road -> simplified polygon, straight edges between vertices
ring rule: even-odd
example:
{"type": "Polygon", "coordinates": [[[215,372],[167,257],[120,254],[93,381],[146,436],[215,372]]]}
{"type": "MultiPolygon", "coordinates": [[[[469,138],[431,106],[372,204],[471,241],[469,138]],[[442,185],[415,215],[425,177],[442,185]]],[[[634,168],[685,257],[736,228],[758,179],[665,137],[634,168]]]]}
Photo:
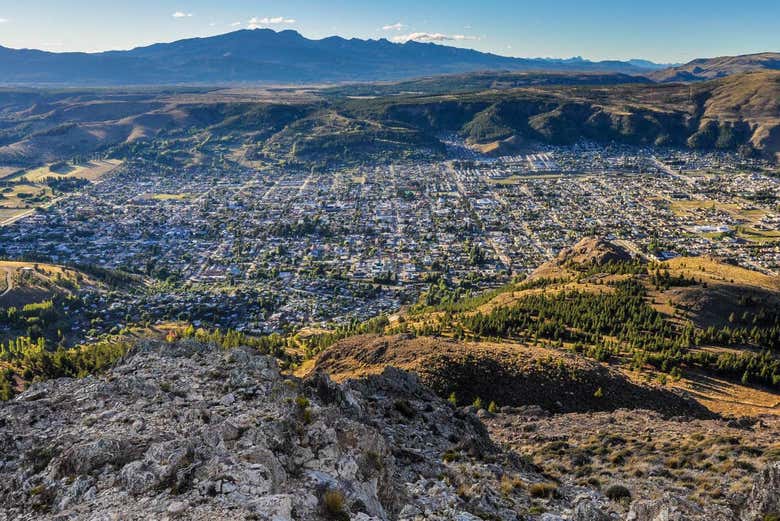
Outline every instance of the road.
{"type": "Polygon", "coordinates": [[[0,227],[7,226],[27,217],[35,212],[34,208],[9,218],[1,222],[0,223],[0,227]]]}
{"type": "Polygon", "coordinates": [[[0,294],[0,298],[6,295],[12,291],[14,286],[13,287],[13,282],[11,273],[10,271],[6,271],[5,273],[6,277],[6,282],[7,286],[5,290],[0,294]]]}

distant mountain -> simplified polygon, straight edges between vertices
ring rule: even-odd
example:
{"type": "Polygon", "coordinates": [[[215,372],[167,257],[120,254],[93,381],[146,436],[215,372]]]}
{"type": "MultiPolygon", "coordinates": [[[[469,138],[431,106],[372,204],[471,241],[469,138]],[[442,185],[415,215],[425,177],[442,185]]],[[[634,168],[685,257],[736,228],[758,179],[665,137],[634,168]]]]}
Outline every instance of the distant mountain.
{"type": "MultiPolygon", "coordinates": [[[[765,53],[697,59],[682,65],[647,74],[650,78],[656,81],[667,82],[683,81],[687,82],[714,79],[740,73],[764,70],[780,70],[780,53],[772,52],[765,53]]],[[[633,60],[631,63],[636,64],[633,60]]]]}
{"type": "Polygon", "coordinates": [[[410,157],[426,157],[445,152],[440,137],[456,135],[492,154],[536,143],[570,144],[580,140],[738,151],[780,159],[780,71],[762,71],[692,84],[658,84],[616,74],[487,73],[454,75],[393,83],[337,86],[327,89],[272,88],[222,89],[210,87],[91,89],[0,88],[0,165],[22,168],[73,158],[86,158],[99,151],[119,158],[142,154],[146,143],[152,145],[161,137],[163,150],[175,150],[180,158],[204,144],[221,147],[225,143],[246,143],[248,157],[289,161],[379,161],[410,157]]]}
{"type": "Polygon", "coordinates": [[[125,51],[113,51],[98,53],[55,53],[33,50],[17,50],[0,47],[0,68],[3,82],[11,84],[137,84],[170,84],[193,83],[203,84],[257,82],[323,82],[393,80],[438,74],[470,72],[484,70],[581,72],[642,74],[652,69],[646,65],[615,61],[594,62],[578,58],[559,60],[535,58],[514,58],[430,43],[408,42],[403,44],[393,43],[385,39],[377,40],[345,39],[337,36],[316,40],[307,39],[295,31],[276,32],[268,29],[238,31],[211,37],[186,39],[170,43],[161,43],[125,51]]]}
{"type": "Polygon", "coordinates": [[[638,68],[653,70],[660,70],[678,66],[682,64],[677,63],[671,64],[666,64],[656,63],[648,60],[640,59],[631,59],[626,62],[638,68]]]}

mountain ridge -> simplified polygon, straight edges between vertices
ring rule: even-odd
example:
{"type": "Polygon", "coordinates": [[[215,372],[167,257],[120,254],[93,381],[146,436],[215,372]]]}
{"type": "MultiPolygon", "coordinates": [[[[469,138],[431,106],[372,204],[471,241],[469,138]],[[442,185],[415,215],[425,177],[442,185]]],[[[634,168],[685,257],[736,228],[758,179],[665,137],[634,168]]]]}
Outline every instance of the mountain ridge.
{"type": "Polygon", "coordinates": [[[751,54],[695,59],[685,64],[651,72],[647,75],[652,79],[661,82],[681,82],[702,81],[726,77],[735,74],[749,72],[754,72],[758,70],[780,70],[780,53],[776,52],[752,53],[751,54]]]}
{"type": "Polygon", "coordinates": [[[43,83],[62,84],[157,84],[168,83],[325,82],[403,79],[433,74],[472,72],[480,70],[525,70],[619,72],[640,75],[653,70],[644,59],[634,63],[611,60],[597,62],[581,59],[513,58],[475,50],[422,42],[393,43],[386,39],[372,40],[334,36],[316,40],[306,38],[296,31],[288,30],[277,32],[267,29],[248,30],[244,29],[216,36],[189,38],[167,43],[157,43],[124,51],[115,50],[96,53],[65,52],[57,53],[28,49],[12,49],[0,46],[0,67],[6,71],[4,82],[15,84],[43,83]],[[73,70],[79,70],[80,77],[73,78],[73,70]]]}

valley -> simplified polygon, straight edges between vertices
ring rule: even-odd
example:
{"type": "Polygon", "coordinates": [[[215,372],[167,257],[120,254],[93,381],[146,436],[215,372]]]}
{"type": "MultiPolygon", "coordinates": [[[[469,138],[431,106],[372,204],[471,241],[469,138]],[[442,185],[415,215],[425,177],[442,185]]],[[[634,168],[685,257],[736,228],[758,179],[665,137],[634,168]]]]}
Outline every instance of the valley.
{"type": "MultiPolygon", "coordinates": [[[[168,16],[184,39],[107,51],[65,52],[0,47],[0,441],[0,520],[513,521],[778,521],[780,517],[780,53],[764,51],[663,64],[645,59],[523,58],[495,54],[494,34],[407,32],[407,21],[381,26],[380,38],[304,37],[284,15],[231,22],[209,19],[194,7],[168,16]],[[213,35],[228,22],[232,32],[213,35]]],[[[16,22],[3,11],[0,26],[14,32],[16,22]]],[[[712,30],[729,49],[731,32],[712,30]]],[[[674,37],[710,27],[698,22],[674,37]]],[[[643,15],[637,40],[651,18],[643,15]]]]}

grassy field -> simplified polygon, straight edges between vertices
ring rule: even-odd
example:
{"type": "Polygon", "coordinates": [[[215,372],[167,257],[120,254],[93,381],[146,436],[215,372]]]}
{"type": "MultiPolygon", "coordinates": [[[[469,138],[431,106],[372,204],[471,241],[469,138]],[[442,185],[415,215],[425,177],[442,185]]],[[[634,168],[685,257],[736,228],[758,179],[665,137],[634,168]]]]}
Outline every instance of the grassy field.
{"type": "Polygon", "coordinates": [[[8,208],[0,207],[0,226],[7,221],[19,216],[29,211],[28,209],[20,208],[8,208]]]}
{"type": "Polygon", "coordinates": [[[117,160],[96,160],[81,164],[76,164],[68,163],[64,164],[50,165],[18,173],[13,177],[16,179],[26,178],[29,182],[35,183],[39,183],[48,178],[70,178],[85,179],[94,182],[121,165],[123,161],[117,160]]]}
{"type": "Polygon", "coordinates": [[[51,189],[43,185],[19,183],[5,189],[2,193],[3,197],[0,201],[0,208],[9,209],[27,209],[38,205],[41,201],[32,200],[29,198],[40,199],[44,199],[43,203],[52,197],[52,193],[51,189]]]}
{"type": "Polygon", "coordinates": [[[503,178],[485,178],[485,181],[490,184],[497,185],[514,185],[521,184],[529,180],[555,179],[590,176],[592,174],[588,172],[574,173],[542,173],[518,175],[514,175],[503,178]]]}
{"type": "Polygon", "coordinates": [[[738,227],[737,232],[737,236],[749,241],[759,243],[772,243],[780,241],[780,231],[770,230],[759,230],[748,227],[738,227]]]}
{"type": "Polygon", "coordinates": [[[145,197],[148,199],[158,201],[183,201],[189,199],[191,196],[191,194],[181,193],[161,193],[157,194],[149,194],[145,197]]]}
{"type": "Polygon", "coordinates": [[[4,225],[16,218],[25,214],[31,209],[50,203],[55,197],[53,190],[44,182],[48,179],[81,179],[91,182],[96,182],[102,177],[120,166],[123,162],[119,160],[97,160],[82,164],[64,163],[55,163],[42,167],[21,171],[0,166],[0,176],[8,185],[0,193],[0,225],[4,225]]]}
{"type": "Polygon", "coordinates": [[[702,211],[717,211],[725,213],[737,219],[752,223],[761,219],[766,215],[766,211],[759,208],[750,208],[749,203],[744,206],[734,203],[725,203],[713,200],[675,200],[670,202],[670,207],[672,211],[676,216],[694,218],[698,217],[698,213],[702,211]]]}

